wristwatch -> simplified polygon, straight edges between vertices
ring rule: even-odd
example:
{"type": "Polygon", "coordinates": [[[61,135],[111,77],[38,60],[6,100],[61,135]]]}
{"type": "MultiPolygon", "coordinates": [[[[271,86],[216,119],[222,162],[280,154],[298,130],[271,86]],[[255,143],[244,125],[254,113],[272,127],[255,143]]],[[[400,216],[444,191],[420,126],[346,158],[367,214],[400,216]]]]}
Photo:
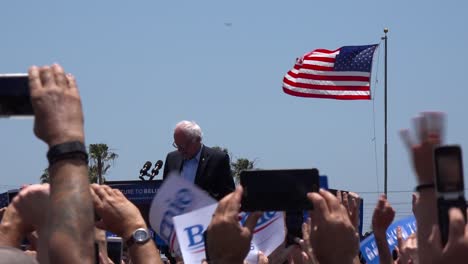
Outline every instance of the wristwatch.
{"type": "Polygon", "coordinates": [[[138,228],[133,232],[131,237],[126,241],[126,245],[129,249],[132,245],[137,244],[144,244],[150,240],[151,238],[148,230],[144,228],[138,228]]]}

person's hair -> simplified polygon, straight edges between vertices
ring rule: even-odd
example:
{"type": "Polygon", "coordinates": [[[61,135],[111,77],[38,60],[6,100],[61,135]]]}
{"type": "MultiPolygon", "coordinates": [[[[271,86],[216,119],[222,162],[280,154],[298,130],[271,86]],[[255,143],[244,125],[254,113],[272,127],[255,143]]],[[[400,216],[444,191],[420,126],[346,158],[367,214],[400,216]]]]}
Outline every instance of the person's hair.
{"type": "Polygon", "coordinates": [[[178,128],[182,130],[187,136],[193,140],[198,139],[202,140],[202,131],[200,127],[196,122],[192,121],[182,120],[184,121],[180,121],[176,126],[176,130],[178,128]]]}

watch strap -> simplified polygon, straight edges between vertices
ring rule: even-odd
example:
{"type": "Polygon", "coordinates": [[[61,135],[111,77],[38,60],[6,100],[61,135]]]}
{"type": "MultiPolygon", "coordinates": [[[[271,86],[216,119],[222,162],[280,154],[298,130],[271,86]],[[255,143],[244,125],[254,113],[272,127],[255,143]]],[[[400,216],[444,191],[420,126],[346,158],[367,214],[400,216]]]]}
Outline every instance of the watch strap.
{"type": "Polygon", "coordinates": [[[88,155],[86,150],[86,146],[80,141],[70,141],[72,142],[67,142],[55,145],[51,147],[47,153],[47,158],[49,162],[49,167],[61,160],[71,159],[80,160],[88,164],[88,155]]]}

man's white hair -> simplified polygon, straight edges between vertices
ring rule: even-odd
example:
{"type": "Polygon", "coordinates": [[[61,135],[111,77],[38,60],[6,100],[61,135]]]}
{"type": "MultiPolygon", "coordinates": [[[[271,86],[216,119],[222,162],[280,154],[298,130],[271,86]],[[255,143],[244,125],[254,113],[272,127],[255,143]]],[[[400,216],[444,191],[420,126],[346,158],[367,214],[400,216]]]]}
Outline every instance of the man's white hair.
{"type": "Polygon", "coordinates": [[[199,138],[201,142],[203,136],[202,131],[200,127],[196,122],[192,121],[183,120],[178,123],[177,124],[175,128],[176,129],[180,129],[187,135],[191,138],[194,139],[199,138]]]}

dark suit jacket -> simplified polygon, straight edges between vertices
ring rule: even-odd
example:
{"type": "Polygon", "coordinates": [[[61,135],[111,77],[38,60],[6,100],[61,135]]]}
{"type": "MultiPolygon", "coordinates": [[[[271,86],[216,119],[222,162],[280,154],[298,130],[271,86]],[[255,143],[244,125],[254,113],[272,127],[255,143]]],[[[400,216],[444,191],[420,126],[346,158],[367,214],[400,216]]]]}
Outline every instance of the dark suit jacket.
{"type": "MultiPolygon", "coordinates": [[[[214,199],[219,200],[231,192],[235,190],[235,185],[231,173],[229,156],[225,153],[208,147],[203,145],[195,178],[195,184],[210,194],[214,199]]],[[[183,164],[183,158],[178,151],[173,151],[167,155],[164,167],[163,180],[169,175],[169,173],[174,171],[180,174],[183,164]]]]}

